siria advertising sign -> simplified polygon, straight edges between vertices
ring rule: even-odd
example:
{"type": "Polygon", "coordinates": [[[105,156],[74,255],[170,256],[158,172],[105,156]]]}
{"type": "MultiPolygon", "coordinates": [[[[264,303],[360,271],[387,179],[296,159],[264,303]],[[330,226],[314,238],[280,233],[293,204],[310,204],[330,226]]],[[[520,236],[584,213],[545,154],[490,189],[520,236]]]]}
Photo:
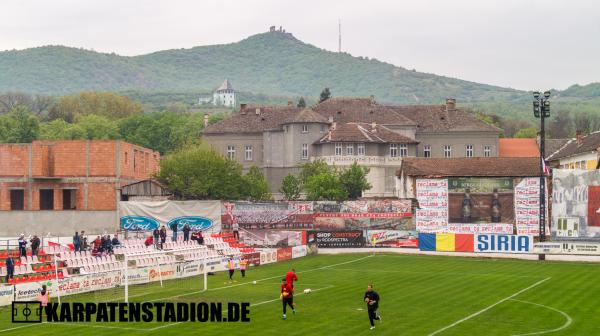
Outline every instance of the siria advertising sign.
{"type": "Polygon", "coordinates": [[[474,246],[475,252],[486,252],[509,253],[529,253],[533,248],[533,237],[526,235],[507,235],[485,234],[475,235],[474,246]]]}
{"type": "Polygon", "coordinates": [[[137,231],[153,230],[159,227],[159,222],[153,218],[142,216],[124,216],[120,218],[121,226],[122,230],[137,231]]]}
{"type": "Polygon", "coordinates": [[[177,226],[178,230],[182,230],[186,223],[192,231],[203,231],[208,229],[213,226],[213,221],[207,218],[200,216],[183,216],[181,217],[175,218],[171,220],[167,223],[167,227],[171,227],[175,223],[177,226]]]}

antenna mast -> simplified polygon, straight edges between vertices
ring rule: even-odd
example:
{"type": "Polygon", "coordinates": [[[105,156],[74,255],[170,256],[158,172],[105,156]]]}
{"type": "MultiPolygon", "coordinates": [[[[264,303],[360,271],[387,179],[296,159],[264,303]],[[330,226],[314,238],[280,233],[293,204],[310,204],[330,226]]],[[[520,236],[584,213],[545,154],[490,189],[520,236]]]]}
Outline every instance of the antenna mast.
{"type": "Polygon", "coordinates": [[[339,34],[338,45],[338,52],[341,53],[341,46],[342,42],[341,31],[341,21],[339,18],[338,23],[339,34]]]}

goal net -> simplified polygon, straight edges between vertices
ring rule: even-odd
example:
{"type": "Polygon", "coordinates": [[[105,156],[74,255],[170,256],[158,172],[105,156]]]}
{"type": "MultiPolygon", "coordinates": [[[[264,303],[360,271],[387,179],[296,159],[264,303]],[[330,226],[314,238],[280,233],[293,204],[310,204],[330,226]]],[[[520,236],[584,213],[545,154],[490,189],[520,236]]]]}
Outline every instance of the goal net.
{"type": "Polygon", "coordinates": [[[95,255],[88,251],[77,252],[69,251],[61,251],[54,256],[56,266],[54,274],[48,283],[51,290],[51,296],[64,302],[135,302],[158,301],[196,301],[208,287],[207,275],[210,270],[216,271],[223,270],[223,260],[228,257],[224,253],[236,251],[219,250],[214,247],[227,247],[216,245],[200,245],[195,242],[167,242],[158,251],[154,246],[146,247],[142,241],[131,240],[123,242],[122,246],[114,248],[114,254],[95,255]]]}

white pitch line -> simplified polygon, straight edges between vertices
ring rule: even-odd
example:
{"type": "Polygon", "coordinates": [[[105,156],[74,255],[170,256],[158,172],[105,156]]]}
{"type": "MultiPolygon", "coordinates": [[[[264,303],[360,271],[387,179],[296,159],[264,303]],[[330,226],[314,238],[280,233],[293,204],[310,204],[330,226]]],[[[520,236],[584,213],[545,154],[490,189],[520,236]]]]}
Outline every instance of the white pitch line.
{"type": "MultiPolygon", "coordinates": [[[[369,255],[364,257],[340,263],[329,265],[307,270],[303,271],[297,272],[298,274],[320,270],[336,266],[345,265],[345,264],[357,262],[364,259],[373,257],[373,255],[369,255]]],[[[165,297],[157,299],[146,301],[147,302],[152,302],[169,299],[181,297],[188,296],[204,292],[205,291],[201,290],[173,296],[165,297]]],[[[213,291],[230,288],[246,285],[252,284],[251,280],[250,282],[246,282],[232,285],[213,288],[206,289],[208,291],[213,291]]],[[[259,282],[273,279],[282,277],[282,275],[274,276],[253,281],[259,282]]]]}
{"type": "Polygon", "coordinates": [[[562,330],[568,327],[572,324],[572,318],[566,313],[562,311],[552,307],[547,306],[542,304],[526,301],[515,299],[511,299],[511,301],[514,301],[534,305],[539,306],[556,312],[560,314],[565,317],[566,321],[563,325],[559,327],[554,329],[535,332],[522,334],[516,334],[512,336],[521,336],[538,335],[555,332],[562,330]]]}
{"type": "MultiPolygon", "coordinates": [[[[278,298],[276,299],[268,300],[257,303],[252,303],[251,302],[250,307],[254,307],[256,306],[265,304],[281,300],[282,299],[278,298]]],[[[165,325],[149,329],[146,330],[150,331],[154,331],[160,329],[170,327],[184,322],[176,322],[174,323],[165,325]]],[[[312,290],[312,292],[328,289],[336,286],[333,285],[329,285],[329,286],[312,290]]],[[[305,293],[300,293],[294,296],[299,296],[304,294],[305,293]]],[[[227,312],[227,309],[222,312],[223,314],[227,312]]]]}
{"type": "Polygon", "coordinates": [[[33,323],[29,324],[16,327],[9,328],[1,330],[0,329],[0,333],[20,329],[29,327],[36,326],[39,324],[37,323],[33,323]]]}
{"type": "Polygon", "coordinates": [[[461,272],[463,273],[455,272],[417,271],[403,270],[391,270],[369,269],[363,269],[339,268],[332,268],[331,270],[343,271],[366,272],[394,273],[422,274],[452,275],[457,275],[480,276],[498,276],[498,275],[510,277],[533,278],[540,278],[539,276],[527,275],[504,274],[500,273],[479,273],[461,272]]]}
{"type": "Polygon", "coordinates": [[[459,324],[479,315],[506,301],[510,300],[526,291],[535,287],[552,278],[548,277],[544,279],[537,282],[532,285],[517,292],[505,298],[500,300],[493,304],[481,310],[470,315],[451,324],[447,326],[437,330],[429,334],[428,336],[433,336],[438,334],[459,324]]]}

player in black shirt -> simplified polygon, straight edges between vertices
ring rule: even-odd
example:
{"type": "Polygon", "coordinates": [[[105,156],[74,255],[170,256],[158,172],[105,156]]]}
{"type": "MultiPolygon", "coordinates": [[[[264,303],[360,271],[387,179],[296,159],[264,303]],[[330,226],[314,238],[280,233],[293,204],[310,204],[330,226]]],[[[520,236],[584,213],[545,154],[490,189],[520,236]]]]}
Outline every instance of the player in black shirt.
{"type": "Polygon", "coordinates": [[[371,326],[370,329],[375,329],[374,320],[382,321],[381,317],[377,313],[378,305],[380,300],[380,296],[373,289],[373,285],[369,284],[364,296],[364,300],[367,304],[367,308],[370,322],[371,326]]]}

